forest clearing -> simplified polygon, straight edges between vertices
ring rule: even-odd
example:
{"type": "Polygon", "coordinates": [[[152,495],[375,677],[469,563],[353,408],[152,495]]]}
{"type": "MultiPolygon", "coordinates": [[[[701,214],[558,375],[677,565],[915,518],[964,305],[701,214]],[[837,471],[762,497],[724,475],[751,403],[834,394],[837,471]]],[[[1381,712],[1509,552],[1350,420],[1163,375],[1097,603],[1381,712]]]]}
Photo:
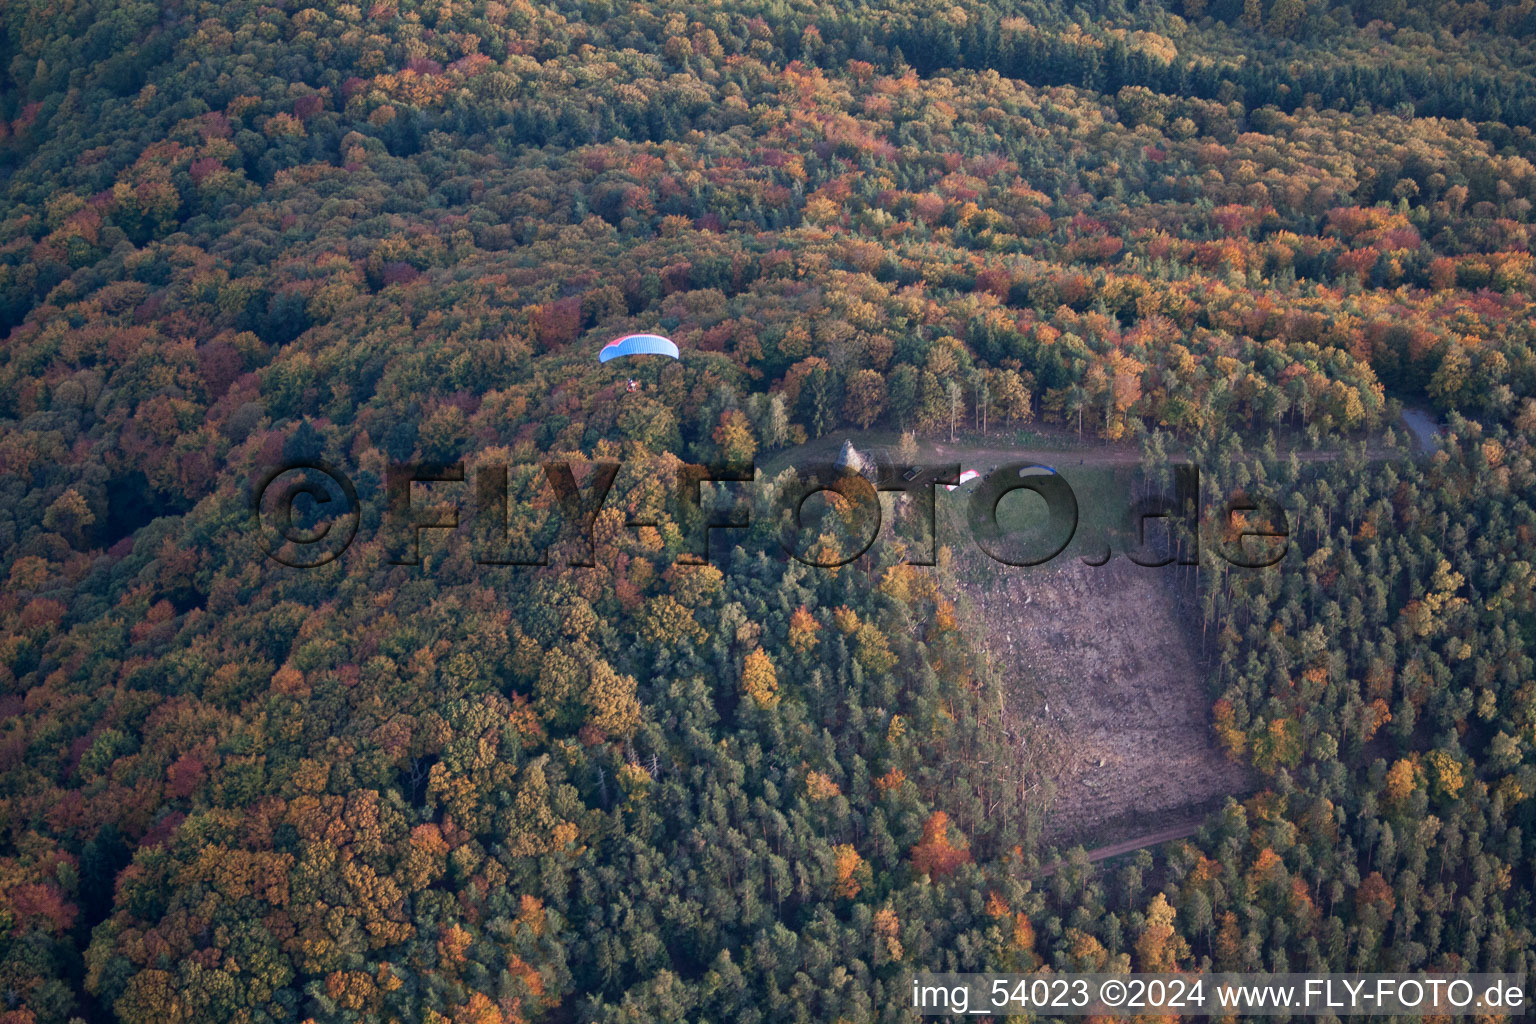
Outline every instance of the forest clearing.
{"type": "MultiPolygon", "coordinates": [[[[1138,469],[1141,453],[1132,445],[1074,445],[1069,438],[1030,436],[1036,442],[1016,449],[968,438],[956,444],[917,441],[919,465],[949,461],[990,474],[999,465],[1030,461],[1057,467],[1076,492],[1080,514],[1078,530],[1067,550],[1043,566],[1013,567],[994,562],[970,541],[965,516],[970,487],[935,494],[939,544],[950,549],[959,590],[970,610],[963,620],[985,650],[1008,701],[1003,717],[1016,741],[1026,744],[1024,812],[1047,844],[1110,843],[1204,814],[1230,795],[1244,795],[1258,787],[1258,776],[1221,753],[1212,730],[1208,667],[1201,658],[1199,631],[1190,629],[1196,575],[1188,569],[1139,567],[1126,557],[1126,516],[1144,486],[1138,469]]],[[[890,434],[835,435],[789,451],[769,465],[774,469],[831,461],[845,440],[866,458],[883,463],[901,462],[890,434]]],[[[999,504],[998,517],[1023,533],[1032,528],[1030,509],[1010,495],[999,504]]]]}
{"type": "Polygon", "coordinates": [[[1144,568],[1118,557],[1098,568],[1065,557],[1047,566],[1000,570],[964,588],[976,611],[982,641],[1010,696],[1016,716],[1038,722],[1048,740],[1050,762],[1040,769],[1052,782],[1042,802],[1042,836],[1050,844],[1103,842],[1149,830],[1255,788],[1256,776],[1218,751],[1211,728],[1205,667],[1198,656],[1199,635],[1191,637],[1180,610],[1172,569],[1144,568]]]}

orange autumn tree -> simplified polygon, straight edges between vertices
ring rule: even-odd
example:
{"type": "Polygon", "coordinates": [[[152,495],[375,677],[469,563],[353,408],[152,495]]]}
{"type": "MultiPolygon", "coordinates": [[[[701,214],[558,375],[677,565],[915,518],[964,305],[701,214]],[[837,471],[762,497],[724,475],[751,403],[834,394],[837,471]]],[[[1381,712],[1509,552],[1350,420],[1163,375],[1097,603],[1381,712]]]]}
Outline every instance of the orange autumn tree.
{"type": "Polygon", "coordinates": [[[949,817],[944,811],[934,811],[924,825],[922,840],[911,849],[911,858],[914,869],[919,873],[938,878],[951,873],[961,865],[971,861],[970,851],[963,846],[954,846],[949,837],[949,817]]]}
{"type": "Polygon", "coordinates": [[[794,650],[804,653],[813,649],[819,640],[817,636],[820,626],[816,619],[802,604],[791,616],[789,630],[789,643],[794,650]]]}
{"type": "Polygon", "coordinates": [[[841,844],[833,847],[835,877],[834,892],[841,898],[853,899],[858,895],[862,886],[857,876],[866,863],[851,844],[841,844]]]}

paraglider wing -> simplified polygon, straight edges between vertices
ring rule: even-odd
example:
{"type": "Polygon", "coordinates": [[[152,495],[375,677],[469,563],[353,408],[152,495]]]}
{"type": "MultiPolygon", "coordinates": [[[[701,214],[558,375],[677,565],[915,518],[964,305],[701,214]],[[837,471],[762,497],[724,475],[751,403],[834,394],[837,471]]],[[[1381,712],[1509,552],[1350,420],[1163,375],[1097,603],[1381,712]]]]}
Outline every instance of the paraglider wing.
{"type": "Polygon", "coordinates": [[[674,359],[680,358],[679,350],[672,341],[662,336],[651,334],[631,334],[616,339],[608,343],[600,350],[599,359],[604,363],[618,357],[647,354],[667,356],[674,359]]]}

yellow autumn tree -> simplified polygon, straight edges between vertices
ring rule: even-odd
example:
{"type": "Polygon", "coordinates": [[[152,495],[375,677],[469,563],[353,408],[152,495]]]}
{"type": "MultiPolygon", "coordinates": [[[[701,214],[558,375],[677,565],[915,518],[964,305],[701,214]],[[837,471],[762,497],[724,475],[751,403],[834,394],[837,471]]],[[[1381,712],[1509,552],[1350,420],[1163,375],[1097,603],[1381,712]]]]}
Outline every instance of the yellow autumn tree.
{"type": "Polygon", "coordinates": [[[1238,760],[1244,752],[1247,744],[1247,737],[1235,724],[1235,714],[1231,702],[1223,698],[1216,701],[1213,710],[1216,733],[1228,755],[1234,760],[1238,760]]]}
{"type": "Polygon", "coordinates": [[[1464,781],[1461,764],[1445,750],[1434,750],[1427,755],[1426,760],[1434,774],[1434,783],[1438,792],[1453,801],[1459,797],[1464,781]]]}
{"type": "Polygon", "coordinates": [[[1085,972],[1097,972],[1105,970],[1109,961],[1109,954],[1100,941],[1092,935],[1076,928],[1067,928],[1064,934],[1067,945],[1067,962],[1073,969],[1085,972]]]}
{"type": "Polygon", "coordinates": [[[776,674],[772,661],[766,652],[759,647],[745,657],[742,673],[742,684],[744,692],[760,707],[769,708],[776,706],[779,700],[776,674]]]}
{"type": "Polygon", "coordinates": [[[722,413],[719,423],[713,434],[714,441],[720,446],[722,454],[730,464],[750,464],[757,447],[748,419],[741,411],[732,409],[722,413]]]}
{"type": "Polygon", "coordinates": [[[588,712],[588,723],[610,736],[626,736],[634,732],[640,722],[640,705],[636,695],[636,680],[631,676],[618,673],[606,661],[598,660],[591,665],[588,685],[581,699],[588,712]]]}
{"type": "Polygon", "coordinates": [[[1384,796],[1392,805],[1401,804],[1409,798],[1419,784],[1419,769],[1411,759],[1403,758],[1397,760],[1387,772],[1384,785],[1384,796]]]}
{"type": "Polygon", "coordinates": [[[1146,923],[1135,944],[1140,969],[1147,972],[1171,972],[1177,969],[1178,960],[1189,955],[1187,944],[1177,933],[1174,926],[1175,910],[1160,891],[1153,899],[1146,914],[1146,923]]]}
{"type": "Polygon", "coordinates": [[[864,623],[856,632],[857,660],[867,674],[879,674],[890,671],[897,661],[896,655],[890,650],[887,638],[873,623],[864,623]]]}
{"type": "Polygon", "coordinates": [[[806,777],[807,796],[814,801],[821,802],[838,796],[842,793],[836,782],[824,773],[817,771],[808,771],[806,777]]]}

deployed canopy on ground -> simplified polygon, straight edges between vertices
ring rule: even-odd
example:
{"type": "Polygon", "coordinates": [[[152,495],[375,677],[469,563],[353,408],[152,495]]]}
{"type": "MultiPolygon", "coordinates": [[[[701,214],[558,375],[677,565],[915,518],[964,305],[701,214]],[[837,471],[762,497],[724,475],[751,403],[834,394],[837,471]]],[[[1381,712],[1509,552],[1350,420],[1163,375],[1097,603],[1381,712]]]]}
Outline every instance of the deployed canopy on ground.
{"type": "Polygon", "coordinates": [[[981,477],[980,472],[973,470],[965,470],[959,477],[957,483],[944,485],[948,491],[952,491],[965,484],[981,477]]]}

